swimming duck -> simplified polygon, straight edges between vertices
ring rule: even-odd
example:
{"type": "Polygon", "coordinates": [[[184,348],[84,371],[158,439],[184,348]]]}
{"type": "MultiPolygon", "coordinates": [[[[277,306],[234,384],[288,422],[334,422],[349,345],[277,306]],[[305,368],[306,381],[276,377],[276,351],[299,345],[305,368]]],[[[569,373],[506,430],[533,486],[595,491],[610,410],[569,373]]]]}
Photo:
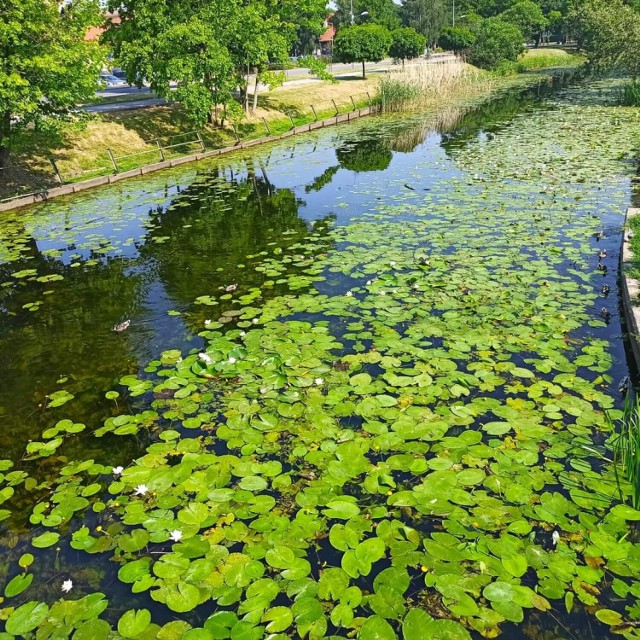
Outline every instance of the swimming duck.
{"type": "Polygon", "coordinates": [[[607,296],[609,294],[610,290],[610,289],[609,285],[605,284],[604,284],[601,289],[601,293],[603,296],[607,296]]]}
{"type": "Polygon", "coordinates": [[[611,318],[611,314],[607,308],[606,307],[602,307],[600,314],[605,320],[609,320],[611,318]]]}
{"type": "Polygon", "coordinates": [[[128,319],[113,326],[112,330],[119,333],[124,331],[130,327],[131,321],[128,319]]]}
{"type": "Polygon", "coordinates": [[[602,259],[607,257],[607,253],[606,249],[603,249],[599,251],[598,256],[599,259],[602,259]]]}

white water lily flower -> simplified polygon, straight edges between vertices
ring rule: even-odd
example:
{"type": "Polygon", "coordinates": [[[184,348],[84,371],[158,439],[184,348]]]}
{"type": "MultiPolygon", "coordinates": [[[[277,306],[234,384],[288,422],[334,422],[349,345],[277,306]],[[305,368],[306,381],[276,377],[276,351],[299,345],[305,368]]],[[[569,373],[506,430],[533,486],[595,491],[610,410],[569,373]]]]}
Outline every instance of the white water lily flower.
{"type": "Polygon", "coordinates": [[[246,336],[246,332],[245,331],[241,331],[239,335],[241,337],[242,337],[246,336]]]}
{"type": "Polygon", "coordinates": [[[347,291],[345,295],[348,297],[352,297],[353,296],[353,292],[350,290],[348,291],[347,291]]]}
{"type": "Polygon", "coordinates": [[[198,354],[198,356],[201,360],[207,364],[211,364],[212,363],[212,359],[206,352],[202,352],[198,354]]]}
{"type": "Polygon", "coordinates": [[[71,579],[67,579],[69,580],[66,580],[62,583],[61,588],[64,593],[67,593],[71,591],[73,587],[73,583],[71,579]]]}
{"type": "Polygon", "coordinates": [[[138,495],[143,496],[148,493],[149,489],[148,488],[145,484],[141,484],[136,487],[134,491],[135,495],[138,495]]]}
{"type": "Polygon", "coordinates": [[[206,326],[210,325],[212,321],[210,319],[206,319],[204,322],[205,327],[206,326]]]}
{"type": "Polygon", "coordinates": [[[257,324],[258,323],[258,319],[257,318],[253,318],[252,321],[253,324],[257,324]]]}
{"type": "Polygon", "coordinates": [[[116,476],[118,476],[122,474],[124,470],[125,469],[121,466],[117,466],[112,469],[112,474],[116,476]]]}
{"type": "Polygon", "coordinates": [[[262,395],[265,395],[263,394],[267,393],[268,389],[264,387],[261,387],[259,390],[262,395]]]}
{"type": "Polygon", "coordinates": [[[230,364],[234,364],[236,362],[236,358],[233,357],[229,357],[228,361],[230,364]]]}
{"type": "Polygon", "coordinates": [[[390,261],[390,266],[392,266],[392,267],[396,265],[397,264],[396,261],[390,261]]]}
{"type": "Polygon", "coordinates": [[[182,539],[183,535],[182,531],[178,530],[174,530],[170,532],[170,539],[175,542],[179,542],[182,539]]]}
{"type": "Polygon", "coordinates": [[[322,385],[324,382],[323,378],[316,378],[314,381],[316,385],[322,385]]]}
{"type": "Polygon", "coordinates": [[[368,286],[372,284],[372,280],[368,280],[366,283],[367,287],[368,286]]]}
{"type": "Polygon", "coordinates": [[[551,537],[552,537],[552,543],[554,547],[557,546],[557,545],[560,540],[560,533],[556,530],[554,530],[551,537]]]}
{"type": "Polygon", "coordinates": [[[380,290],[379,295],[384,296],[386,295],[386,292],[385,291],[381,291],[380,290]]]}

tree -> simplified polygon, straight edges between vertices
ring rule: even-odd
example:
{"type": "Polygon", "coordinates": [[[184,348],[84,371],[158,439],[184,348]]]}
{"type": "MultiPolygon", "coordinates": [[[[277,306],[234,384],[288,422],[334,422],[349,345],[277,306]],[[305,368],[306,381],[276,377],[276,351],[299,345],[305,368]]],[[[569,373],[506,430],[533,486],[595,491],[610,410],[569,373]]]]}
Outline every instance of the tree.
{"type": "Polygon", "coordinates": [[[587,55],[590,66],[599,71],[619,70],[629,74],[636,78],[640,75],[640,14],[631,7],[626,5],[620,0],[585,0],[570,13],[569,20],[581,46],[587,55]]]}
{"type": "Polygon", "coordinates": [[[469,59],[471,63],[482,68],[494,69],[503,61],[515,61],[524,49],[523,36],[519,29],[514,25],[503,21],[497,18],[488,18],[480,22],[476,28],[477,39],[470,51],[469,59]]]}
{"type": "Polygon", "coordinates": [[[449,22],[451,15],[451,6],[449,0],[404,0],[400,11],[404,25],[414,29],[426,38],[428,43],[435,43],[442,28],[449,22]]]}
{"type": "Polygon", "coordinates": [[[468,49],[475,44],[477,37],[471,30],[459,27],[444,27],[438,39],[439,46],[448,51],[453,51],[457,53],[464,51],[468,49]]]}
{"type": "Polygon", "coordinates": [[[376,62],[381,60],[387,55],[392,42],[391,33],[383,26],[372,24],[367,24],[344,28],[339,31],[334,43],[334,55],[338,61],[347,62],[362,62],[363,79],[365,76],[365,61],[371,61],[376,62]]]}
{"type": "Polygon", "coordinates": [[[388,53],[395,59],[403,60],[403,64],[406,59],[416,58],[424,52],[426,45],[426,39],[423,35],[408,27],[393,30],[395,31],[391,32],[392,43],[388,53]]]}
{"type": "Polygon", "coordinates": [[[96,4],[90,0],[76,0],[72,8],[61,14],[57,3],[40,0],[0,0],[0,116],[0,167],[6,166],[16,130],[29,125],[41,126],[48,125],[59,126],[72,107],[93,97],[98,86],[98,78],[104,59],[104,52],[98,44],[84,40],[87,29],[101,21],[96,4]]]}
{"type": "Polygon", "coordinates": [[[517,26],[520,30],[525,40],[529,42],[535,40],[538,45],[542,35],[542,31],[549,25],[548,21],[545,17],[540,6],[531,0],[522,0],[503,12],[499,17],[504,21],[517,26]]]}
{"type": "Polygon", "coordinates": [[[398,7],[392,0],[352,0],[336,0],[336,12],[332,21],[339,27],[346,27],[352,25],[351,14],[351,7],[353,7],[353,23],[358,24],[371,23],[380,25],[385,27],[391,31],[401,26],[401,21],[399,16],[398,7]]]}
{"type": "Polygon", "coordinates": [[[370,138],[349,143],[344,145],[336,150],[336,155],[341,167],[353,172],[383,171],[387,169],[393,157],[393,153],[388,148],[385,143],[377,139],[370,138]]]}

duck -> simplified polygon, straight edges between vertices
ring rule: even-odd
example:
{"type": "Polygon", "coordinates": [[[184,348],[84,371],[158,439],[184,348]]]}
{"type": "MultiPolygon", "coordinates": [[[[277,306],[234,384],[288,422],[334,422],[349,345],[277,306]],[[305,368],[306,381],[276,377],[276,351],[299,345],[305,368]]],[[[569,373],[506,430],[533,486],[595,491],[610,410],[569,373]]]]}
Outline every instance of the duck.
{"type": "Polygon", "coordinates": [[[601,249],[598,254],[598,258],[601,259],[605,258],[607,257],[607,253],[606,249],[601,249]]]}
{"type": "Polygon", "coordinates": [[[226,285],[225,290],[227,292],[232,292],[236,291],[238,285],[236,284],[231,284],[227,286],[226,285]]]}
{"type": "Polygon", "coordinates": [[[126,331],[124,330],[128,329],[131,323],[130,319],[127,319],[113,326],[112,331],[120,333],[126,331]]]}
{"type": "Polygon", "coordinates": [[[601,289],[601,293],[603,296],[607,296],[609,294],[610,290],[610,286],[607,284],[603,284],[602,288],[601,289]]]}
{"type": "Polygon", "coordinates": [[[606,307],[602,307],[600,314],[605,320],[609,320],[611,318],[611,314],[607,308],[606,307]]]}

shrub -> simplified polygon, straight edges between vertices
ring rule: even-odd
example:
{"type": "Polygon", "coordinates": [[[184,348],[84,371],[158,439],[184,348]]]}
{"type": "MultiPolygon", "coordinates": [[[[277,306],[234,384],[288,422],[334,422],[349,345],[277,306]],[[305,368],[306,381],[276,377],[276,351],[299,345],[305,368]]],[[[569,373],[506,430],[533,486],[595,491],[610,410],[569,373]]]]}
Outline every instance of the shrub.
{"type": "Polygon", "coordinates": [[[633,106],[637,107],[640,106],[640,82],[634,80],[626,83],[623,87],[621,93],[620,101],[623,106],[633,106]]]}
{"type": "Polygon", "coordinates": [[[475,34],[468,29],[459,27],[452,27],[448,26],[443,28],[438,39],[438,43],[443,49],[456,52],[457,53],[468,49],[475,44],[477,38],[475,34]]]}
{"type": "Polygon", "coordinates": [[[524,51],[524,43],[522,34],[517,26],[505,22],[497,18],[491,18],[480,21],[476,28],[477,41],[470,50],[469,61],[476,66],[487,69],[496,69],[502,61],[507,61],[515,62],[520,54],[524,51]]]}

